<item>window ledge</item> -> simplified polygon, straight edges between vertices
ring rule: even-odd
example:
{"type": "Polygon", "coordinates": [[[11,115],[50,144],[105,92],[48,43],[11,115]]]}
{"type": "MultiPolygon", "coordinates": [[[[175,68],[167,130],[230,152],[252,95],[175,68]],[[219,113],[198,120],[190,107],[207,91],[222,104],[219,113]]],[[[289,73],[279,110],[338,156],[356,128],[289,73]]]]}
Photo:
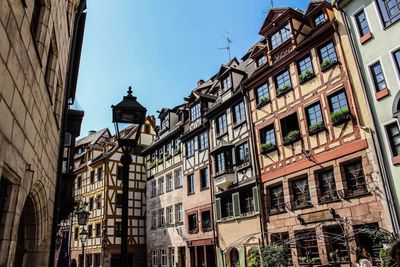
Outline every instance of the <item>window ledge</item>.
{"type": "Polygon", "coordinates": [[[293,87],[291,86],[287,88],[278,88],[276,91],[276,96],[278,97],[284,95],[290,91],[294,90],[293,89],[293,87]]]}
{"type": "Polygon", "coordinates": [[[193,195],[196,193],[194,192],[191,192],[187,193],[188,196],[193,195]]]}
{"type": "Polygon", "coordinates": [[[237,169],[238,171],[249,167],[250,166],[250,162],[248,161],[243,163],[242,163],[236,167],[236,171],[237,169]]]}
{"type": "Polygon", "coordinates": [[[361,45],[363,45],[367,42],[373,38],[373,36],[371,32],[369,32],[365,34],[361,37],[360,36],[360,40],[359,40],[361,45]]]}
{"type": "Polygon", "coordinates": [[[399,165],[400,163],[400,155],[392,157],[392,164],[395,165],[399,165]]]}
{"type": "Polygon", "coordinates": [[[364,191],[360,192],[362,191],[359,192],[347,193],[345,197],[346,199],[357,198],[364,196],[370,195],[370,192],[366,191],[364,191]]]}
{"type": "Polygon", "coordinates": [[[385,88],[381,90],[380,91],[375,93],[375,97],[377,101],[379,101],[384,98],[390,94],[390,92],[388,88],[385,88]]]}
{"type": "Polygon", "coordinates": [[[216,136],[217,139],[222,137],[227,134],[228,134],[228,131],[226,131],[222,133],[218,133],[216,136]]]}
{"type": "Polygon", "coordinates": [[[197,234],[198,233],[198,229],[194,230],[189,230],[188,233],[191,234],[197,234]]]}
{"type": "Polygon", "coordinates": [[[243,120],[236,123],[234,123],[233,128],[237,128],[242,125],[246,123],[246,119],[243,120]]]}
{"type": "Polygon", "coordinates": [[[275,145],[268,148],[260,148],[260,153],[264,155],[265,155],[276,150],[277,150],[277,146],[275,143],[275,145]]]}
{"type": "Polygon", "coordinates": [[[321,71],[324,72],[332,68],[338,64],[338,61],[333,61],[335,62],[331,62],[330,64],[326,66],[322,66],[322,63],[321,66],[321,71]]]}
{"type": "Polygon", "coordinates": [[[261,102],[257,104],[256,105],[256,109],[259,109],[271,102],[271,101],[269,98],[267,101],[261,102]]]}
{"type": "Polygon", "coordinates": [[[313,135],[314,135],[321,132],[326,130],[326,129],[325,125],[321,125],[321,126],[316,128],[312,130],[309,129],[308,132],[310,136],[313,135]]]}
{"type": "Polygon", "coordinates": [[[204,187],[200,189],[200,191],[204,191],[209,189],[209,186],[205,187],[204,187]]]}
{"type": "Polygon", "coordinates": [[[300,78],[299,76],[299,83],[300,85],[304,84],[313,79],[317,76],[313,73],[314,74],[312,74],[308,76],[303,77],[305,78],[300,78]]]}
{"type": "Polygon", "coordinates": [[[270,217],[271,216],[280,214],[288,212],[284,209],[278,209],[272,210],[272,208],[269,212],[270,217]]]}

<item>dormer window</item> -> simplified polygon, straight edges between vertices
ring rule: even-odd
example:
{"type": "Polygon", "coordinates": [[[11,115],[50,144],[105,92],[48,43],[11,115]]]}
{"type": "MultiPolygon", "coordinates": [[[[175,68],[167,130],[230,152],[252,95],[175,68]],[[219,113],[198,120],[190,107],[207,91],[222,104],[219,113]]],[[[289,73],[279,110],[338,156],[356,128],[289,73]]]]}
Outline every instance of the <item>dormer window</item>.
{"type": "Polygon", "coordinates": [[[266,62],[266,58],[263,54],[263,56],[261,56],[258,58],[257,59],[257,67],[259,67],[263,66],[266,62]]]}
{"type": "Polygon", "coordinates": [[[221,84],[222,86],[222,90],[224,91],[230,89],[232,87],[232,83],[231,76],[229,75],[227,76],[223,79],[221,84]]]}
{"type": "Polygon", "coordinates": [[[196,120],[200,117],[201,113],[201,107],[200,103],[197,103],[197,104],[192,107],[191,106],[190,113],[191,117],[191,121],[195,121],[196,120]]]}
{"type": "Polygon", "coordinates": [[[289,23],[288,24],[280,29],[270,37],[270,42],[271,48],[272,50],[278,47],[282,44],[288,40],[292,37],[292,35],[289,23]]]}
{"type": "Polygon", "coordinates": [[[161,121],[161,129],[163,130],[168,128],[169,124],[168,117],[164,117],[161,121]]]}
{"type": "Polygon", "coordinates": [[[324,13],[320,13],[320,14],[316,16],[314,20],[315,26],[318,26],[322,24],[326,21],[325,15],[324,13]]]}

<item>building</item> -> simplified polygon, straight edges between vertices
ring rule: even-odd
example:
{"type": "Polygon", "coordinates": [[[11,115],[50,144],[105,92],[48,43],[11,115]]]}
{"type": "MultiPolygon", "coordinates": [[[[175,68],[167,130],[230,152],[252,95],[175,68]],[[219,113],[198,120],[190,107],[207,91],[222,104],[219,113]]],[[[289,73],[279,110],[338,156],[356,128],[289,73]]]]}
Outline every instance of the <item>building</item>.
{"type": "Polygon", "coordinates": [[[73,181],[69,167],[68,157],[61,157],[65,147],[67,152],[73,150],[74,139],[78,135],[83,113],[72,106],[74,102],[85,18],[86,1],[54,1],[46,0],[24,1],[14,1],[2,0],[0,4],[0,79],[1,83],[0,96],[0,113],[2,118],[0,122],[0,266],[51,266],[54,259],[54,239],[58,222],[63,215],[60,210],[64,207],[69,210],[73,201],[70,194],[58,203],[60,188],[67,188],[73,181]]]}
{"type": "Polygon", "coordinates": [[[182,151],[180,137],[183,131],[183,125],[181,117],[184,104],[171,109],[165,108],[159,113],[160,126],[157,126],[157,136],[149,147],[143,151],[146,156],[147,168],[147,260],[147,266],[186,266],[186,246],[184,237],[186,233],[183,225],[184,219],[183,202],[183,183],[182,160],[182,151]]]}
{"type": "Polygon", "coordinates": [[[226,65],[222,65],[219,71],[214,78],[214,85],[209,93],[218,97],[215,101],[207,110],[206,115],[210,142],[211,164],[214,196],[217,240],[217,252],[218,266],[246,266],[246,256],[251,247],[257,247],[262,244],[262,238],[259,196],[257,177],[257,155],[253,152],[254,145],[251,132],[252,128],[247,99],[241,89],[241,84],[255,69],[254,64],[250,64],[252,59],[247,56],[239,63],[236,58],[232,60],[226,65]]]}
{"type": "Polygon", "coordinates": [[[374,120],[374,132],[376,132],[377,148],[381,162],[383,175],[387,176],[387,183],[392,191],[388,195],[388,201],[392,208],[391,212],[396,232],[399,233],[399,219],[400,183],[397,178],[400,174],[400,150],[397,136],[399,132],[399,114],[400,107],[399,103],[400,95],[399,91],[400,71],[400,24],[398,23],[400,19],[399,10],[400,1],[376,1],[372,0],[362,1],[334,1],[336,15],[345,29],[342,36],[349,35],[349,51],[355,55],[356,61],[356,74],[361,76],[363,85],[369,103],[370,111],[374,120]]]}
{"type": "MultiPolygon", "coordinates": [[[[97,132],[90,132],[90,135],[77,141],[76,147],[77,151],[74,158],[75,162],[74,172],[77,178],[75,183],[74,194],[77,203],[91,213],[86,227],[79,227],[76,216],[71,215],[70,240],[71,259],[75,259],[80,264],[85,260],[85,266],[119,266],[121,246],[122,186],[122,165],[120,161],[122,152],[116,141],[116,137],[111,135],[107,128],[97,132]],[[79,233],[84,228],[88,233],[84,255],[82,253],[82,245],[79,233]]],[[[129,179],[128,236],[129,234],[128,245],[129,265],[134,266],[146,266],[146,179],[145,160],[143,155],[135,152],[132,156],[133,161],[130,166],[129,179]]],[[[152,141],[154,137],[153,130],[154,126],[152,118],[148,117],[141,132],[138,145],[141,150],[145,149],[152,141]]],[[[126,138],[135,138],[137,126],[129,126],[119,133],[126,138]]]]}
{"type": "Polygon", "coordinates": [[[287,245],[290,264],[297,266],[303,264],[327,264],[331,262],[353,263],[357,261],[361,251],[367,251],[375,261],[379,258],[379,251],[382,246],[381,240],[372,242],[365,229],[383,229],[391,232],[393,229],[371,134],[366,101],[361,89],[349,78],[349,68],[331,3],[323,1],[312,1],[305,12],[288,8],[275,8],[270,10],[259,32],[263,37],[261,44],[251,56],[257,69],[243,84],[250,101],[251,116],[254,126],[263,191],[266,214],[264,226],[268,243],[282,243],[287,245]]]}

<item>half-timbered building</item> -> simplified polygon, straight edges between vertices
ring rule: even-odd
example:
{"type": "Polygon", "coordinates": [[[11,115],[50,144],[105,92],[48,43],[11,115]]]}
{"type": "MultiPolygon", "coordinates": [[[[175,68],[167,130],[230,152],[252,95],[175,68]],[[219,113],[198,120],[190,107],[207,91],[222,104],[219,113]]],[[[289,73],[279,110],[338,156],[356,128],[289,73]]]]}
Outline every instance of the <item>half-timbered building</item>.
{"type": "Polygon", "coordinates": [[[251,60],[248,56],[240,62],[235,58],[226,65],[222,65],[215,78],[215,85],[209,92],[217,97],[216,101],[210,106],[205,115],[209,122],[207,125],[209,129],[212,177],[214,186],[216,227],[217,237],[217,252],[218,266],[246,266],[246,255],[251,246],[259,246],[262,239],[259,212],[259,195],[255,159],[253,149],[254,145],[251,133],[251,122],[248,110],[248,104],[240,85],[254,69],[254,64],[249,64],[251,60]]]}
{"type": "MultiPolygon", "coordinates": [[[[112,136],[107,128],[98,132],[93,132],[87,137],[77,141],[77,153],[75,159],[75,171],[76,177],[74,192],[76,201],[90,213],[88,224],[84,227],[89,234],[85,246],[85,259],[81,253],[82,245],[78,235],[82,229],[77,223],[76,216],[71,216],[72,223],[71,230],[71,257],[81,264],[85,260],[85,266],[118,266],[121,246],[122,188],[122,165],[120,161],[122,152],[117,143],[116,136],[112,136]]],[[[128,248],[129,262],[135,266],[146,266],[146,180],[145,159],[141,153],[132,153],[133,162],[130,166],[129,177],[128,236],[128,248]]],[[[148,116],[142,130],[138,146],[143,149],[150,145],[154,137],[154,120],[148,116]]],[[[129,139],[136,135],[137,127],[129,126],[119,133],[129,139]]]]}
{"type": "Polygon", "coordinates": [[[381,228],[391,231],[391,227],[382,184],[376,163],[371,138],[365,123],[367,114],[359,111],[366,103],[359,88],[355,88],[350,80],[346,60],[332,8],[327,1],[312,1],[305,12],[288,8],[270,10],[260,30],[263,39],[251,55],[256,70],[244,84],[246,93],[249,97],[251,114],[255,129],[256,143],[264,194],[264,202],[267,215],[265,225],[269,243],[286,243],[290,257],[290,264],[297,266],[304,264],[311,265],[326,264],[334,262],[346,263],[355,262],[362,252],[369,254],[374,262],[378,257],[381,241],[371,241],[364,230],[381,228]]]}
{"type": "Polygon", "coordinates": [[[182,112],[184,105],[180,105],[172,109],[164,108],[159,112],[160,126],[157,126],[157,135],[152,144],[143,151],[146,156],[147,168],[147,266],[157,267],[160,266],[186,266],[186,244],[184,238],[186,232],[183,226],[184,219],[183,206],[183,186],[182,151],[180,137],[183,131],[182,112]]]}

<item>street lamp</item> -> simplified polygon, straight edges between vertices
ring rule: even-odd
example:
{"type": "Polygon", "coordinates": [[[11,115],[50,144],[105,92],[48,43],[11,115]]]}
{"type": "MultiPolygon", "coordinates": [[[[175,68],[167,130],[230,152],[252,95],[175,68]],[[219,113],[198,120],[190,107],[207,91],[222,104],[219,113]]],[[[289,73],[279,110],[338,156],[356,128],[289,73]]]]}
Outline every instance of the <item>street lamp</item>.
{"type": "Polygon", "coordinates": [[[87,224],[89,218],[90,212],[89,212],[85,210],[82,207],[75,211],[75,213],[77,216],[78,224],[81,226],[83,226],[87,224]]]}
{"type": "Polygon", "coordinates": [[[83,225],[83,228],[81,232],[80,231],[80,236],[82,248],[82,267],[86,266],[85,265],[85,254],[84,250],[86,241],[87,241],[88,233],[85,229],[83,225]]]}
{"type": "Polygon", "coordinates": [[[128,266],[128,205],[129,179],[129,167],[132,162],[131,154],[136,146],[141,132],[141,128],[144,123],[147,110],[140,104],[132,94],[132,89],[130,86],[126,96],[124,96],[122,101],[116,105],[112,105],[113,122],[115,126],[119,147],[121,147],[123,153],[120,160],[123,166],[122,173],[123,175],[122,188],[123,186],[122,199],[121,246],[120,266],[124,267],[128,266]],[[123,126],[120,124],[130,124],[137,125],[135,137],[131,138],[127,138],[126,134],[121,136],[120,129],[123,126]]]}

